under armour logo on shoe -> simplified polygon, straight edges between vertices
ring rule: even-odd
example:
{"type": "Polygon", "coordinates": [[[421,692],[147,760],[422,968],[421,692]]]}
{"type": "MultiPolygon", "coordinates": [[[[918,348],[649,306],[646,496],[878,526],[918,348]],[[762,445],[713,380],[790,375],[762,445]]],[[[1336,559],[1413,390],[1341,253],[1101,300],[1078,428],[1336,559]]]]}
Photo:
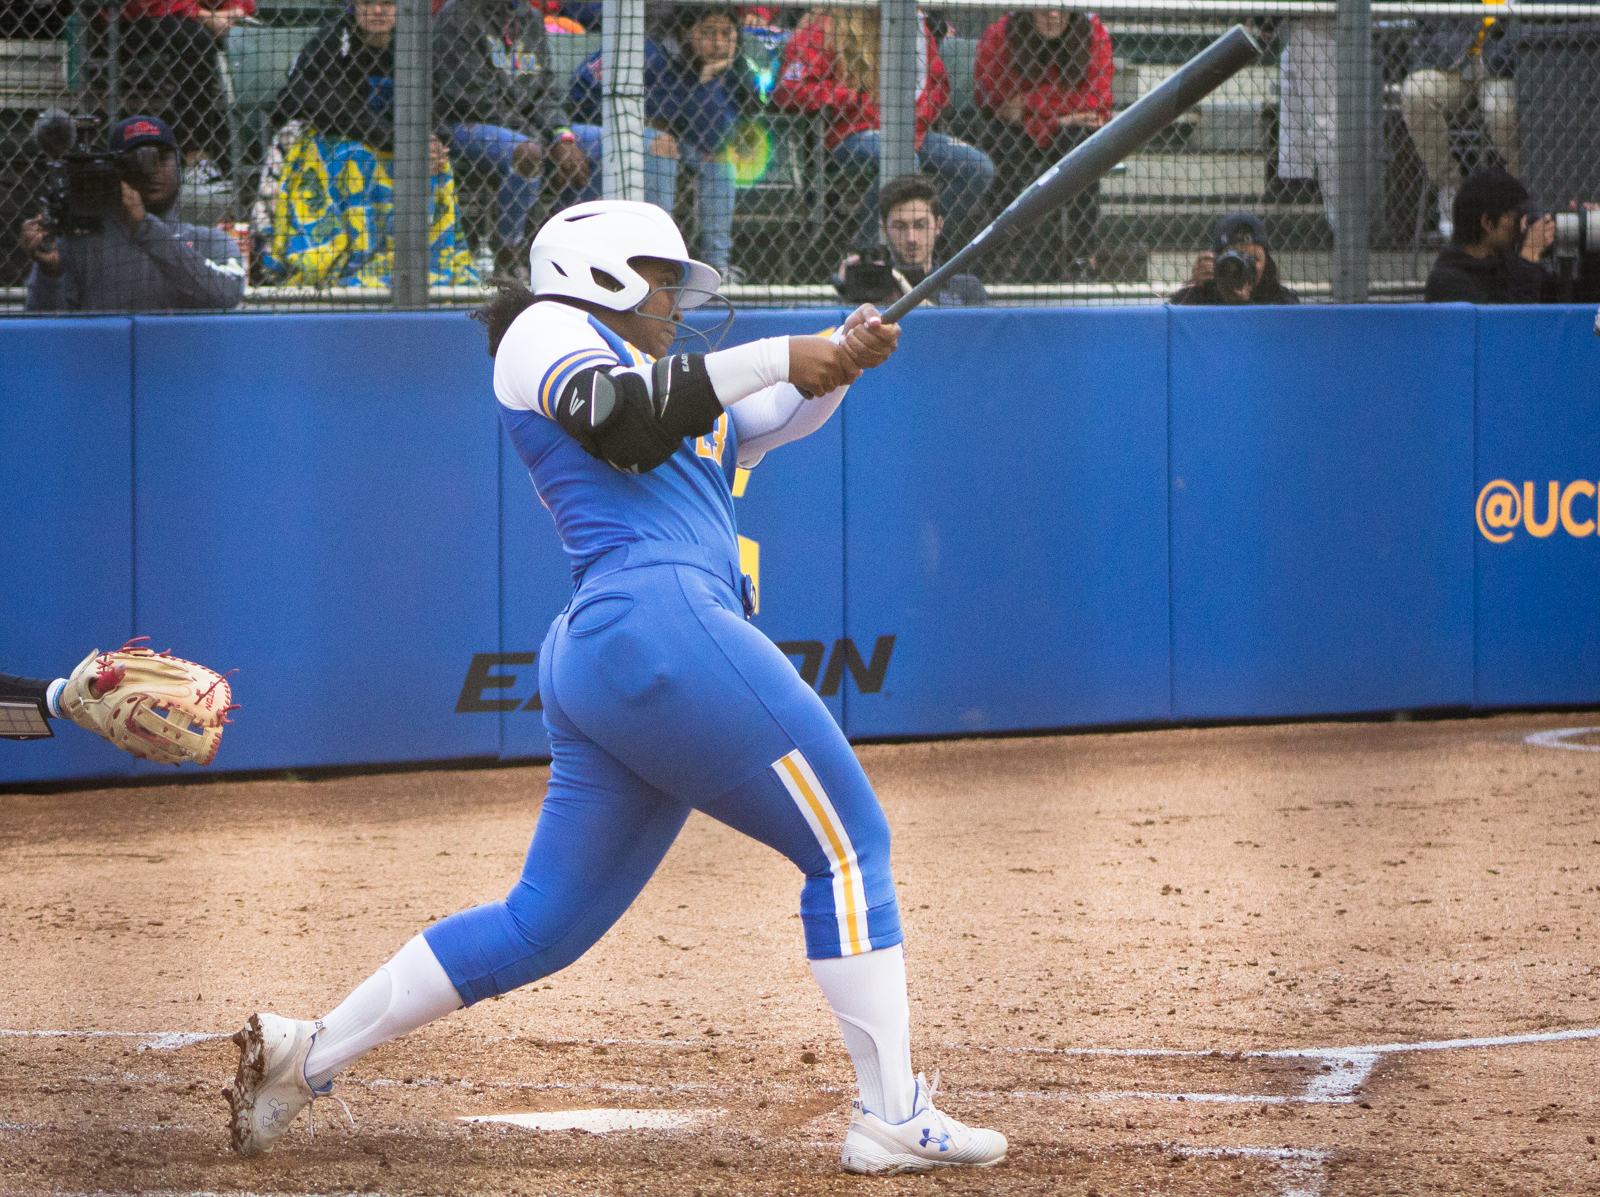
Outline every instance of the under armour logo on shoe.
{"type": "Polygon", "coordinates": [[[287,1108],[287,1104],[273,1098],[268,1100],[262,1114],[261,1123],[263,1127],[270,1127],[278,1122],[287,1108]]]}
{"type": "Polygon", "coordinates": [[[946,1134],[941,1134],[935,1137],[931,1133],[930,1128],[923,1128],[920,1146],[925,1147],[935,1143],[939,1151],[943,1152],[948,1150],[948,1141],[950,1136],[946,1134]]]}

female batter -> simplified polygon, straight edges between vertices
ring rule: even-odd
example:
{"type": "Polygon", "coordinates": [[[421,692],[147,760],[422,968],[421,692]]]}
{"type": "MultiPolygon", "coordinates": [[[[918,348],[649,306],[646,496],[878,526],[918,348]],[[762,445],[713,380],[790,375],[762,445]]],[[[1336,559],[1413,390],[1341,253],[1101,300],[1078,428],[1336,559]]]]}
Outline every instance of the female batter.
{"type": "Polygon", "coordinates": [[[779,650],[750,624],[749,580],[740,572],[730,486],[735,466],[753,467],[767,451],[817,429],[840,403],[848,383],[892,354],[899,332],[862,307],[831,337],[779,337],[705,354],[667,354],[678,331],[677,315],[716,292],[717,272],[691,258],[670,216],[649,204],[602,200],[565,209],[542,228],[530,248],[531,291],[507,291],[485,311],[501,418],[571,558],[576,591],[542,643],[539,685],[552,751],[551,778],[521,879],[506,898],[449,916],[418,935],[322,1020],[298,1021],[258,1012],[234,1038],[242,1056],[229,1095],[233,1149],[245,1155],[268,1151],[300,1110],[364,1052],[462,1007],[540,979],[575,961],[621,916],[657,867],[693,808],[780,850],[805,874],[800,910],[813,974],[838,1017],[860,1089],[841,1159],[849,1171],[883,1173],[1001,1162],[1007,1142],[997,1131],[969,1128],[934,1108],[927,1084],[911,1070],[904,959],[884,815],[850,747],[825,707],[779,650]]]}

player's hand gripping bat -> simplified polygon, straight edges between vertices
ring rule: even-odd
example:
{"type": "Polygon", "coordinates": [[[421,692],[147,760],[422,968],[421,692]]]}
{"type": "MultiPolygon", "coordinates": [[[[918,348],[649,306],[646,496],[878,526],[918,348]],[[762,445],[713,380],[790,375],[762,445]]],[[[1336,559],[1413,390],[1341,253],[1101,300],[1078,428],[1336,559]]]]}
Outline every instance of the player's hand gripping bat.
{"type": "Polygon", "coordinates": [[[968,244],[883,313],[883,322],[891,325],[937,291],[948,278],[966,268],[991,247],[1030,225],[1082,192],[1190,108],[1245,67],[1257,62],[1265,49],[1251,32],[1237,24],[1159,85],[1078,146],[1033,183],[968,244]]]}

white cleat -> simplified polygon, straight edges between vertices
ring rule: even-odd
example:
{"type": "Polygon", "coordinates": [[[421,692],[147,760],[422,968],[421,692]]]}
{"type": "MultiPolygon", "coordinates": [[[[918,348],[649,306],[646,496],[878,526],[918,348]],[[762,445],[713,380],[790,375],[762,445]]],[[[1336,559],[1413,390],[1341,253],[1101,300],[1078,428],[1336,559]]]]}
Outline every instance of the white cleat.
{"type": "Polygon", "coordinates": [[[841,1160],[844,1170],[856,1173],[888,1175],[925,1172],[944,1167],[964,1166],[987,1167],[1004,1161],[1008,1147],[1005,1136],[993,1130],[969,1127],[938,1110],[931,1104],[938,1087],[938,1072],[931,1090],[922,1074],[918,1074],[913,1118],[899,1124],[887,1123],[855,1102],[841,1160]]]}
{"type": "Polygon", "coordinates": [[[270,1152],[303,1107],[320,1095],[311,1089],[303,1071],[315,1034],[323,1028],[320,1021],[297,1021],[269,1013],[256,1013],[231,1039],[241,1052],[234,1082],[223,1091],[230,1105],[231,1146],[244,1157],[270,1152]]]}

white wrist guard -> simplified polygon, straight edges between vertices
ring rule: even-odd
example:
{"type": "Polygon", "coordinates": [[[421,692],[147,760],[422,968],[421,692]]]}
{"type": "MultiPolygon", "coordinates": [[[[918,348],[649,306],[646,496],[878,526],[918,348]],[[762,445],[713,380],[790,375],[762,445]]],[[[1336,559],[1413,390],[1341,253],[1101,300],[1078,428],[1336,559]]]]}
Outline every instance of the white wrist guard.
{"type": "Polygon", "coordinates": [[[763,339],[704,355],[704,366],[718,400],[726,408],[752,394],[788,380],[789,362],[789,337],[775,337],[763,339]]]}

